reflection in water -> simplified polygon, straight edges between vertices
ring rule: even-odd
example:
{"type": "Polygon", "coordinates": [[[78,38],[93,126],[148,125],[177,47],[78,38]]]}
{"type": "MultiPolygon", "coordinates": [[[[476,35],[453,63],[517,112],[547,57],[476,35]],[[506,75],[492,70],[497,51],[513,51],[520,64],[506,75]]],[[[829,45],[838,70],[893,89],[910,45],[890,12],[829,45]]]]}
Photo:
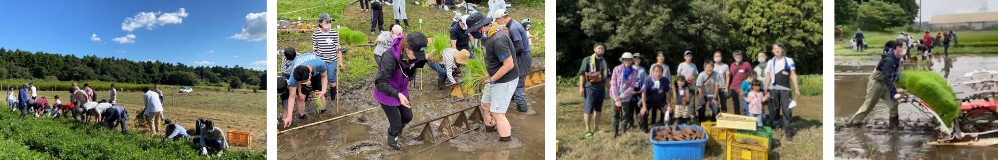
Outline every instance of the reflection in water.
{"type": "Polygon", "coordinates": [[[950,78],[948,77],[950,73],[950,72],[953,67],[953,64],[951,64],[955,61],[955,57],[951,57],[945,56],[944,58],[943,56],[944,62],[943,68],[942,70],[944,74],[944,78],[950,78]]]}

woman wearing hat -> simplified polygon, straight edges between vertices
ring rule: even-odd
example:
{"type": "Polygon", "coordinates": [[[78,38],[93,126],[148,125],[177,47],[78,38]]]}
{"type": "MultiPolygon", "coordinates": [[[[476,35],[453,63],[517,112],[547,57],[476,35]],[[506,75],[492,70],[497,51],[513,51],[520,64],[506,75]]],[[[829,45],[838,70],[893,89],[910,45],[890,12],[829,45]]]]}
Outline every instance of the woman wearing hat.
{"type": "MultiPolygon", "coordinates": [[[[326,72],[326,81],[322,82],[327,84],[329,86],[324,86],[319,90],[321,90],[318,95],[322,96],[322,99],[335,99],[335,94],[323,94],[326,93],[336,93],[337,87],[336,79],[338,69],[345,69],[342,52],[340,49],[341,45],[339,35],[336,30],[331,28],[331,22],[335,20],[330,17],[327,13],[321,13],[319,16],[319,21],[321,28],[315,31],[312,38],[313,42],[313,52],[325,63],[327,70],[322,70],[326,72]],[[330,92],[326,92],[328,87],[330,92]]],[[[325,101],[321,101],[321,105],[325,107],[325,101]]],[[[324,113],[324,109],[319,113],[324,113]]]]}
{"type": "MultiPolygon", "coordinates": [[[[451,85],[457,83],[453,75],[453,72],[458,69],[457,64],[461,64],[463,65],[467,63],[467,59],[471,56],[468,50],[463,50],[459,51],[455,49],[451,48],[447,48],[440,52],[441,56],[427,56],[427,60],[432,63],[443,64],[444,77],[438,77],[438,90],[442,90],[445,85],[445,81],[449,81],[451,85]]],[[[440,72],[440,70],[437,71],[440,72]]]]}
{"type": "Polygon", "coordinates": [[[388,129],[387,142],[387,146],[400,151],[401,147],[397,142],[397,138],[401,133],[406,124],[410,122],[413,116],[411,106],[408,98],[410,95],[407,87],[411,77],[419,67],[421,69],[426,62],[425,50],[428,43],[427,39],[421,32],[414,32],[404,37],[396,37],[392,42],[392,48],[384,53],[380,60],[380,66],[376,74],[375,85],[376,90],[373,91],[373,96],[381,105],[389,121],[390,125],[388,129]]]}
{"type": "Polygon", "coordinates": [[[474,13],[467,19],[467,23],[470,26],[466,32],[474,37],[482,40],[485,53],[483,59],[489,76],[481,82],[485,84],[483,91],[481,100],[482,104],[483,119],[486,126],[486,131],[498,130],[499,140],[505,142],[511,140],[511,127],[509,122],[505,115],[518,83],[518,68],[515,64],[516,57],[513,43],[508,33],[503,30],[501,25],[495,24],[492,18],[486,18],[482,13],[474,13]]]}
{"type": "Polygon", "coordinates": [[[638,73],[632,68],[633,56],[630,52],[625,52],[619,60],[623,63],[613,68],[610,84],[610,94],[615,103],[612,125],[615,138],[621,134],[619,133],[625,133],[632,126],[628,124],[633,123],[631,117],[631,111],[635,104],[636,103],[631,103],[633,94],[633,87],[637,82],[638,73]]]}

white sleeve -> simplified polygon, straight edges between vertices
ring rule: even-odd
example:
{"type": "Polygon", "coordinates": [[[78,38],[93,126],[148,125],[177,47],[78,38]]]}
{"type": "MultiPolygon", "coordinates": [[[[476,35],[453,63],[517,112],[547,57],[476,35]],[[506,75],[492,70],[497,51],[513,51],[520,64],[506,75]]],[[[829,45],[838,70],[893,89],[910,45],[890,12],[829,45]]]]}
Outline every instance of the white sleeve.
{"type": "Polygon", "coordinates": [[[795,69],[795,61],[794,63],[793,59],[789,58],[787,58],[787,62],[790,67],[790,68],[788,69],[793,70],[795,71],[796,67],[795,69]]]}

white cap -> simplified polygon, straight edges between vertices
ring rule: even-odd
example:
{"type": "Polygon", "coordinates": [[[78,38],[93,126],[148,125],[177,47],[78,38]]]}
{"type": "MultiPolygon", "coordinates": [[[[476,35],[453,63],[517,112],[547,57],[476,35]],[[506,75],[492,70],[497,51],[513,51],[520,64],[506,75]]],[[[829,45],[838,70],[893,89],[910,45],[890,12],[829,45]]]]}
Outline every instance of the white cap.
{"type": "Polygon", "coordinates": [[[633,57],[632,53],[628,52],[626,52],[621,56],[622,57],[618,60],[623,61],[623,59],[633,59],[633,57]]]}
{"type": "Polygon", "coordinates": [[[497,9],[494,13],[493,11],[493,15],[490,15],[492,19],[493,18],[498,18],[503,17],[507,15],[507,13],[505,9],[497,9]]]}

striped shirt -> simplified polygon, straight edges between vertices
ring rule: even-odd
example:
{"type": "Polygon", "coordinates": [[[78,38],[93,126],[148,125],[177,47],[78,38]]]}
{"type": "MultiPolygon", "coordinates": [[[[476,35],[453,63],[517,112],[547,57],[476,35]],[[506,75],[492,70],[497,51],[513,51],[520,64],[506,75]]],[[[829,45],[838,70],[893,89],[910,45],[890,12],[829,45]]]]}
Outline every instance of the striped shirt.
{"type": "Polygon", "coordinates": [[[313,52],[320,57],[323,61],[328,62],[332,62],[337,60],[337,52],[340,46],[339,39],[339,35],[337,31],[332,29],[327,33],[322,33],[321,29],[317,29],[313,34],[313,52]]]}
{"type": "Polygon", "coordinates": [[[446,72],[447,79],[452,83],[457,83],[453,76],[453,72],[456,67],[455,63],[454,54],[458,50],[451,48],[446,48],[441,52],[442,58],[442,64],[444,65],[446,72]]]}

